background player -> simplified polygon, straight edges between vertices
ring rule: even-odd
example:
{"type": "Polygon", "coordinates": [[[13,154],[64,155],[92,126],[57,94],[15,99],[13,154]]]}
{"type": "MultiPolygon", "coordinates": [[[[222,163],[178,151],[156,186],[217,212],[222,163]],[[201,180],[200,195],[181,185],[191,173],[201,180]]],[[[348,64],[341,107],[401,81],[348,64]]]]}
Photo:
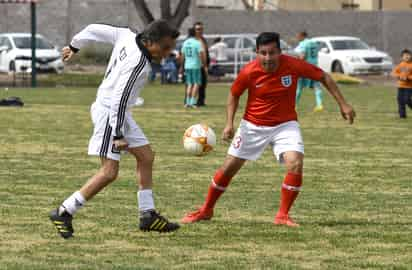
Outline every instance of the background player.
{"type": "MultiPolygon", "coordinates": [[[[299,58],[304,60],[314,65],[318,66],[318,53],[319,49],[317,43],[308,38],[307,32],[303,31],[297,34],[297,39],[299,43],[295,50],[299,54],[299,58]]],[[[316,105],[313,112],[318,112],[323,111],[323,94],[322,89],[319,82],[312,80],[308,78],[300,78],[298,82],[296,97],[296,103],[298,106],[302,92],[303,88],[309,88],[314,90],[316,102],[316,105]]]]}

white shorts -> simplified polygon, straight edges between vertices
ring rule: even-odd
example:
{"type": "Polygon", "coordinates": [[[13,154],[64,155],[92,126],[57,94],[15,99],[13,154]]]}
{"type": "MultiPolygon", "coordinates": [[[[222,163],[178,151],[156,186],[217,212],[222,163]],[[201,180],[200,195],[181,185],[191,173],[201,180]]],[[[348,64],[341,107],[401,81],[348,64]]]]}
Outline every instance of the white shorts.
{"type": "Polygon", "coordinates": [[[228,154],[242,159],[251,160],[257,160],[269,144],[272,146],[272,150],[277,159],[280,163],[284,162],[282,154],[288,151],[295,151],[304,154],[304,146],[298,121],[289,121],[273,127],[267,126],[257,126],[243,119],[242,119],[238,128],[235,136],[228,151],[228,154]]]}
{"type": "MultiPolygon", "coordinates": [[[[93,134],[89,141],[88,154],[90,155],[94,155],[113,160],[120,160],[121,151],[115,149],[113,142],[112,129],[109,124],[109,109],[94,102],[91,108],[91,116],[94,127],[93,134]]],[[[149,144],[149,142],[140,127],[136,123],[132,117],[131,112],[126,111],[124,125],[124,138],[128,143],[130,148],[137,147],[149,144]]]]}

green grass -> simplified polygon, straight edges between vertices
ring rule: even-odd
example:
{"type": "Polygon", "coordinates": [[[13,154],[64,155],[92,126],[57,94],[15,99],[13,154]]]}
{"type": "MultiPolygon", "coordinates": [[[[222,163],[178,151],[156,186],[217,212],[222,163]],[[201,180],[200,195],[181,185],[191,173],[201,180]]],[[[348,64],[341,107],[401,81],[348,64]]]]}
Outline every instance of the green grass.
{"type": "MultiPolygon", "coordinates": [[[[412,269],[412,185],[412,111],[408,120],[398,120],[394,88],[346,86],[341,90],[356,109],[358,116],[354,125],[350,126],[342,120],[332,99],[326,94],[326,112],[312,113],[314,97],[310,91],[304,92],[299,113],[305,142],[305,169],[303,190],[291,212],[301,226],[297,228],[276,227],[271,223],[278,206],[280,184],[286,171],[275,160],[268,149],[257,162],[249,163],[242,169],[218,204],[213,221],[184,226],[176,233],[166,235],[139,232],[137,226],[134,162],[128,154],[122,159],[119,179],[88,203],[76,216],[74,222],[76,233],[74,239],[64,240],[59,237],[47,217],[48,212],[84,183],[98,169],[99,161],[87,155],[87,146],[92,127],[88,109],[95,96],[95,89],[73,88],[0,90],[0,97],[21,96],[26,104],[23,108],[0,108],[0,269],[266,269],[412,269]]],[[[134,117],[143,129],[157,154],[154,171],[156,207],[173,220],[179,220],[186,212],[202,202],[214,171],[223,161],[228,146],[219,142],[214,152],[204,157],[191,157],[183,152],[181,141],[184,130],[196,122],[207,122],[220,135],[224,124],[225,101],[229,85],[210,85],[208,89],[208,107],[186,111],[182,105],[183,87],[153,84],[144,89],[145,106],[133,109],[134,117]]],[[[243,113],[238,112],[236,124],[243,113]]]]}

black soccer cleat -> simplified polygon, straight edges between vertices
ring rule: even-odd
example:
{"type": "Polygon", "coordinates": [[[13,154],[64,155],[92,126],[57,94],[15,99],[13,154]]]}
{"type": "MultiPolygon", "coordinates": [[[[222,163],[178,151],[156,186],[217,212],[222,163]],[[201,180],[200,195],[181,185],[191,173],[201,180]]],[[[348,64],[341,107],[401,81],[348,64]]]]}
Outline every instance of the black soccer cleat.
{"type": "Polygon", "coordinates": [[[169,222],[166,218],[162,216],[155,211],[154,210],[150,210],[142,213],[141,213],[139,226],[140,230],[145,231],[156,231],[160,233],[165,233],[174,231],[180,228],[180,225],[176,223],[169,222]]]}
{"type": "Polygon", "coordinates": [[[60,216],[57,209],[54,210],[49,213],[49,217],[52,222],[61,236],[66,239],[72,237],[74,232],[74,230],[72,226],[72,221],[73,217],[67,212],[63,212],[60,216]]]}

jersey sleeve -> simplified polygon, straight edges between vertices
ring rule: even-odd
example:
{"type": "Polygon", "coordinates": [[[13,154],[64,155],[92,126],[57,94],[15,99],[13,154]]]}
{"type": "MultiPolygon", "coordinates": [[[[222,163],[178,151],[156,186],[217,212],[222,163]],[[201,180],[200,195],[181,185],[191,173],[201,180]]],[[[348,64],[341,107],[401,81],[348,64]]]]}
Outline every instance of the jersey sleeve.
{"type": "Polygon", "coordinates": [[[392,76],[397,77],[399,77],[401,72],[400,71],[400,65],[398,65],[393,69],[392,74],[392,76]]]}
{"type": "Polygon", "coordinates": [[[298,59],[294,60],[297,61],[294,66],[297,72],[297,75],[300,77],[308,78],[316,81],[320,81],[324,75],[324,71],[318,67],[303,60],[298,59]]]}
{"type": "Polygon", "coordinates": [[[299,54],[303,54],[305,55],[306,50],[304,42],[300,42],[297,47],[296,47],[294,51],[299,54]]]}
{"type": "Polygon", "coordinates": [[[122,32],[129,29],[125,28],[117,27],[101,24],[90,24],[85,28],[74,36],[70,44],[73,48],[77,49],[81,48],[91,41],[115,44],[122,32]]]}
{"type": "MultiPolygon", "coordinates": [[[[142,72],[147,62],[146,58],[142,55],[137,65],[135,63],[126,65],[122,70],[118,79],[118,82],[115,86],[113,95],[111,99],[110,111],[109,120],[109,124],[112,129],[112,135],[119,138],[123,137],[124,133],[124,124],[125,116],[128,100],[132,91],[136,86],[136,82],[138,82],[142,76],[142,72]]],[[[138,84],[142,86],[143,88],[143,84],[138,84]]]]}
{"type": "Polygon", "coordinates": [[[231,87],[231,94],[238,97],[242,95],[243,94],[245,90],[249,88],[249,78],[246,68],[242,69],[233,83],[231,87]]]}

